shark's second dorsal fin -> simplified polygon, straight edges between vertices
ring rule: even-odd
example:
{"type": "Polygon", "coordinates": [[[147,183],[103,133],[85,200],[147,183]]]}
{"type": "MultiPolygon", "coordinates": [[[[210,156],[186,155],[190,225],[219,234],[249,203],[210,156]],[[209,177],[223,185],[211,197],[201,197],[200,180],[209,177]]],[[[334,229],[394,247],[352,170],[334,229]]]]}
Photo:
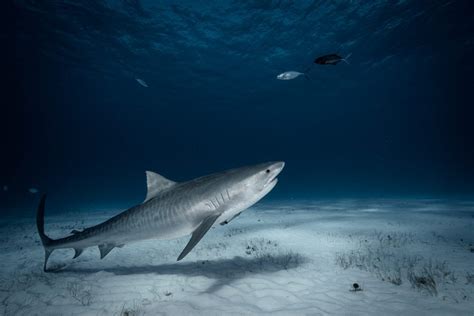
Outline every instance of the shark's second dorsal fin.
{"type": "Polygon", "coordinates": [[[147,183],[147,193],[146,197],[144,201],[145,202],[153,198],[159,193],[164,190],[176,184],[177,183],[164,177],[154,172],[150,171],[146,171],[147,183]]]}

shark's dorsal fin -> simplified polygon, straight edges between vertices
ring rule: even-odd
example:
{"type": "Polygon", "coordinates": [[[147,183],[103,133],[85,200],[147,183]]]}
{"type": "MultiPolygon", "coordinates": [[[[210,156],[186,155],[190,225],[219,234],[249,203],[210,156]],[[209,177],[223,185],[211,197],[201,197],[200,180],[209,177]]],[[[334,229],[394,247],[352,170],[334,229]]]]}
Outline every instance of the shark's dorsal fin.
{"type": "Polygon", "coordinates": [[[205,234],[212,226],[217,219],[221,214],[219,213],[220,214],[215,214],[211,215],[205,219],[204,220],[196,229],[192,234],[192,236],[190,240],[182,252],[177,259],[177,261],[179,261],[185,257],[194,247],[202,238],[205,234]]]}
{"type": "Polygon", "coordinates": [[[146,202],[153,198],[159,193],[164,190],[176,184],[177,183],[164,177],[154,172],[150,171],[146,171],[147,183],[147,194],[145,199],[144,202],[146,202]]]}

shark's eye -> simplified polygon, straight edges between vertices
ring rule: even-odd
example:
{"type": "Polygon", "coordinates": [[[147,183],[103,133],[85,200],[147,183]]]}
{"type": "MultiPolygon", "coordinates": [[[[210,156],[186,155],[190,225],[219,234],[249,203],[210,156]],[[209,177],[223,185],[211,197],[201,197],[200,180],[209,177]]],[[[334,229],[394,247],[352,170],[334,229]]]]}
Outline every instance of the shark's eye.
{"type": "Polygon", "coordinates": [[[266,173],[270,173],[270,170],[268,169],[267,168],[266,173]]]}

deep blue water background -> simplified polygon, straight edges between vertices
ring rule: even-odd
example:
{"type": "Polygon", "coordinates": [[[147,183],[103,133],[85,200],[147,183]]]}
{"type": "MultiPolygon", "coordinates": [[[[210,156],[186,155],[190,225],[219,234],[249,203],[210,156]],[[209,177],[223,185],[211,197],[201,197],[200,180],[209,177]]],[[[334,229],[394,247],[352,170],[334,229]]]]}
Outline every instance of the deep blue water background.
{"type": "Polygon", "coordinates": [[[34,210],[39,196],[26,192],[31,186],[49,194],[52,209],[60,210],[126,207],[141,201],[145,194],[145,170],[153,170],[178,182],[229,168],[271,160],[285,160],[287,164],[277,187],[266,199],[345,197],[472,197],[474,190],[473,110],[474,30],[474,10],[470,1],[212,1],[199,3],[195,1],[36,1],[22,0],[8,3],[3,11],[2,54],[4,74],[2,114],[1,186],[8,185],[9,190],[0,192],[2,210],[22,208],[34,210]],[[310,73],[311,80],[278,81],[275,76],[285,70],[305,70],[317,56],[335,52],[351,56],[350,65],[314,66],[310,73]],[[140,86],[134,78],[144,79],[150,88],[140,86]]]}

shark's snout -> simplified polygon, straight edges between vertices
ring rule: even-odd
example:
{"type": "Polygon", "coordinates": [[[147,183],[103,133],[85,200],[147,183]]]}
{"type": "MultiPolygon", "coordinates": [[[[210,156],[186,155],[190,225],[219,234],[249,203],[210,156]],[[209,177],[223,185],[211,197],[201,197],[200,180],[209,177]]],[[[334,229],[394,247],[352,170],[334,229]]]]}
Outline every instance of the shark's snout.
{"type": "Polygon", "coordinates": [[[266,172],[269,174],[268,179],[265,185],[265,187],[269,185],[270,184],[275,185],[278,180],[277,177],[283,169],[285,165],[286,164],[282,161],[278,162],[276,162],[272,164],[267,168],[266,172]]]}
{"type": "Polygon", "coordinates": [[[285,162],[281,161],[275,163],[271,166],[278,170],[278,173],[281,172],[285,165],[285,162]]]}

